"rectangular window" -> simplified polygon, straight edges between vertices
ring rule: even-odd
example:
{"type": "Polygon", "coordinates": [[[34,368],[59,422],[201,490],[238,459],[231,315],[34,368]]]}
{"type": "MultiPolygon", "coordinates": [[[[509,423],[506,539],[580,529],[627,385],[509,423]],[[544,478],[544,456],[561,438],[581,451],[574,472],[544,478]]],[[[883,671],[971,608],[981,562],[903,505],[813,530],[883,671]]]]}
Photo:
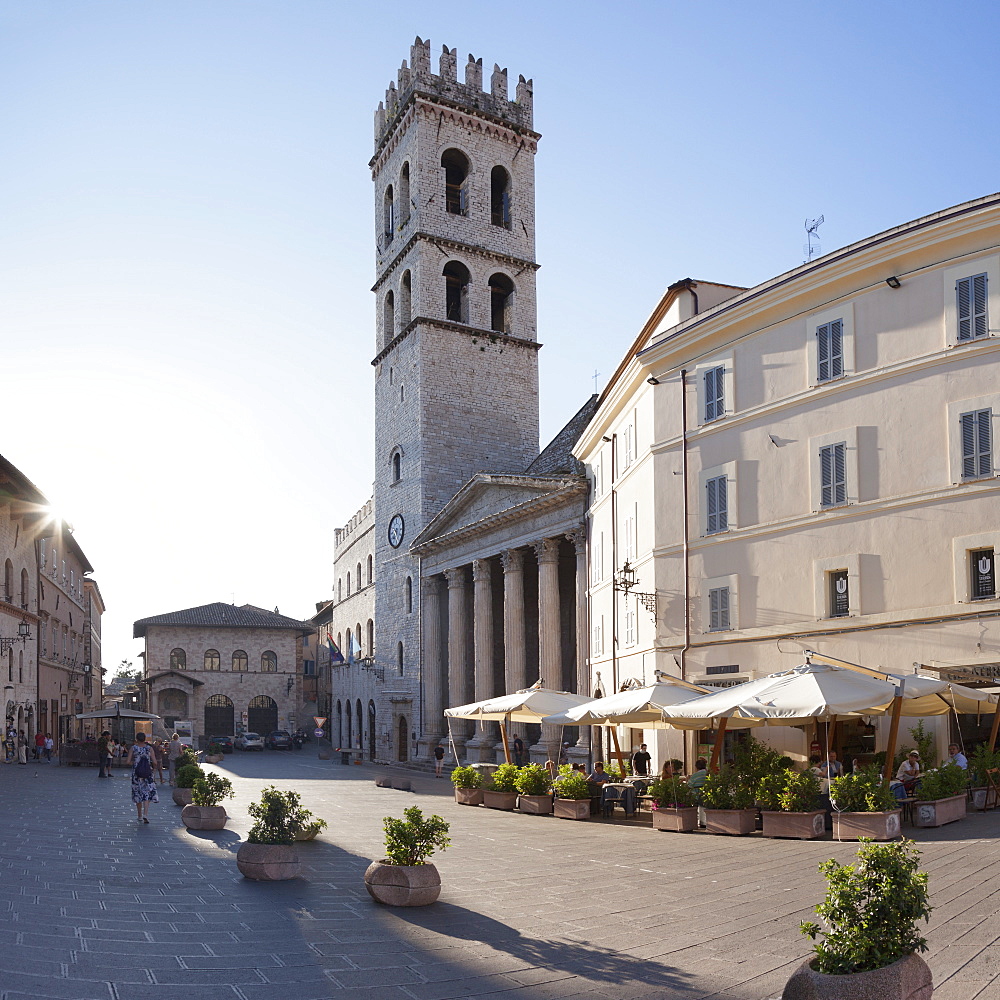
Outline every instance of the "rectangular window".
{"type": "Polygon", "coordinates": [[[821,479],[820,502],[823,507],[838,505],[846,502],[847,496],[846,469],[846,443],[838,443],[820,448],[820,471],[821,479]]]}
{"type": "Polygon", "coordinates": [[[625,611],[625,632],[624,641],[626,646],[634,645],[637,641],[636,616],[636,611],[633,607],[625,611]]]}
{"type": "Polygon", "coordinates": [[[706,518],[707,534],[728,531],[728,508],[727,477],[723,475],[707,480],[706,485],[707,498],[706,503],[706,518]]]}
{"type": "Polygon", "coordinates": [[[996,598],[995,552],[993,548],[986,548],[972,551],[968,554],[970,558],[971,582],[970,595],[972,600],[990,600],[996,598]]]}
{"type": "Polygon", "coordinates": [[[622,468],[627,468],[632,464],[634,451],[633,444],[633,429],[632,425],[628,425],[624,430],[623,435],[623,445],[622,468]]]}
{"type": "Polygon", "coordinates": [[[730,587],[721,587],[709,591],[709,631],[724,630],[730,629],[730,587]]]}
{"type": "Polygon", "coordinates": [[[816,331],[817,341],[817,376],[819,381],[825,381],[842,377],[844,370],[843,332],[843,320],[837,319],[819,326],[816,331]]]}
{"type": "Polygon", "coordinates": [[[992,474],[991,409],[988,408],[961,414],[962,474],[963,478],[975,478],[992,474]]]}
{"type": "Polygon", "coordinates": [[[958,341],[968,341],[988,336],[987,295],[987,273],[982,273],[977,275],[961,278],[956,283],[958,341]]]}
{"type": "Polygon", "coordinates": [[[849,597],[848,570],[838,570],[828,573],[829,585],[829,610],[830,617],[843,617],[849,615],[849,597]]]}
{"type": "Polygon", "coordinates": [[[627,517],[624,523],[624,535],[623,556],[626,561],[634,561],[635,557],[635,522],[633,517],[627,517]]]}
{"type": "Polygon", "coordinates": [[[593,655],[598,656],[602,655],[603,651],[603,647],[602,624],[595,624],[593,628],[593,655]]]}
{"type": "Polygon", "coordinates": [[[735,673],[739,673],[739,665],[720,665],[716,666],[710,666],[706,668],[706,675],[715,675],[735,673]]]}
{"type": "Polygon", "coordinates": [[[722,417],[725,412],[724,389],[724,380],[725,370],[724,366],[718,366],[707,370],[704,374],[705,412],[705,422],[711,421],[722,417]]]}
{"type": "Polygon", "coordinates": [[[603,532],[595,533],[592,550],[592,583],[596,584],[601,582],[603,578],[603,532]]]}

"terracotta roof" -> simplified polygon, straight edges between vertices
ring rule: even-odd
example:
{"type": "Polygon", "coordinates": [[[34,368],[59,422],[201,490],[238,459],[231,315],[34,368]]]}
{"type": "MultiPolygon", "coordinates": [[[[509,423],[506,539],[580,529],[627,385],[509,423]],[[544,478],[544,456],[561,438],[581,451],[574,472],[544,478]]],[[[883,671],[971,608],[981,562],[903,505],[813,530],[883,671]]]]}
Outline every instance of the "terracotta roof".
{"type": "Polygon", "coordinates": [[[135,638],[143,637],[148,626],[195,626],[245,628],[289,629],[307,632],[314,631],[309,624],[250,605],[239,606],[223,603],[214,603],[142,619],[134,623],[133,634],[135,638]]]}
{"type": "Polygon", "coordinates": [[[562,474],[583,475],[585,471],[582,463],[572,455],[572,450],[596,411],[599,397],[595,393],[587,401],[545,448],[533,461],[525,471],[525,475],[544,476],[562,474]]]}

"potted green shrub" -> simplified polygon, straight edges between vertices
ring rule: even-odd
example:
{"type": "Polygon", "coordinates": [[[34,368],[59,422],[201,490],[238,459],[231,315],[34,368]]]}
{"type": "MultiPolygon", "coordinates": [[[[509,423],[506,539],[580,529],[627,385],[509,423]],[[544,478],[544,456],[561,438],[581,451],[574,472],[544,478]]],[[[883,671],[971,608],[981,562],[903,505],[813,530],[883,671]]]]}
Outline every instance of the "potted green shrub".
{"type": "Polygon", "coordinates": [[[220,744],[212,742],[207,748],[206,754],[204,759],[206,763],[213,764],[221,762],[224,758],[224,749],[220,744]]]}
{"type": "Polygon", "coordinates": [[[365,872],[364,880],[367,891],[379,903],[396,906],[417,906],[430,904],[438,899],[441,889],[440,876],[435,866],[427,860],[437,850],[445,850],[450,844],[448,823],[438,815],[424,816],[417,806],[404,809],[404,820],[384,816],[385,843],[386,855],[383,860],[373,862],[365,872]]]}
{"type": "Polygon", "coordinates": [[[451,776],[455,791],[455,799],[458,804],[471,805],[479,805],[483,804],[482,773],[478,770],[469,766],[458,766],[453,769],[451,776]]]}
{"type": "Polygon", "coordinates": [[[914,811],[914,825],[918,827],[938,827],[965,818],[966,814],[967,777],[966,771],[954,764],[949,763],[922,776],[915,789],[916,805],[914,811]]]}
{"type": "Polygon", "coordinates": [[[233,788],[231,780],[224,776],[213,773],[200,773],[192,787],[192,803],[183,807],[181,817],[186,828],[197,830],[219,830],[224,828],[228,817],[222,801],[233,796],[233,788]]]}
{"type": "Polygon", "coordinates": [[[877,841],[893,840],[901,834],[901,809],[898,801],[884,784],[878,768],[872,766],[831,780],[831,800],[834,806],[833,819],[834,838],[838,840],[850,840],[869,839],[877,841]]]}
{"type": "Polygon", "coordinates": [[[587,820],[590,816],[590,786],[585,775],[579,772],[571,772],[560,777],[555,783],[553,787],[556,796],[553,806],[554,815],[558,818],[577,820],[587,820]]]}
{"type": "Polygon", "coordinates": [[[484,805],[488,808],[510,811],[515,808],[517,799],[517,776],[519,769],[513,764],[504,764],[499,766],[489,779],[489,784],[483,788],[484,805]]]}
{"type": "Polygon", "coordinates": [[[820,935],[824,939],[814,946],[815,956],[800,966],[785,986],[782,1000],[816,1000],[820,998],[849,997],[853,1000],[929,1000],[933,990],[931,971],[918,953],[927,949],[927,941],[920,935],[918,923],[929,918],[927,874],[918,871],[919,856],[911,840],[892,843],[862,843],[855,864],[842,865],[832,858],[818,865],[827,882],[826,898],[815,910],[823,923],[803,922],[800,930],[815,941],[820,935]]]}
{"type": "Polygon", "coordinates": [[[991,751],[986,743],[982,743],[968,756],[968,776],[971,788],[973,809],[986,810],[988,781],[986,771],[1000,767],[1000,751],[991,751]]]}
{"type": "Polygon", "coordinates": [[[754,832],[756,825],[755,788],[731,768],[723,768],[719,773],[706,775],[700,789],[700,803],[705,810],[706,828],[709,833],[727,835],[746,835],[754,832]]]}
{"type": "Polygon", "coordinates": [[[798,772],[791,768],[763,776],[757,789],[757,798],[762,811],[764,837],[804,839],[817,839],[825,834],[825,810],[816,808],[820,795],[820,780],[810,771],[798,772]]]}
{"type": "Polygon", "coordinates": [[[295,840],[298,842],[314,840],[319,833],[328,826],[327,822],[323,819],[315,818],[313,812],[301,806],[293,811],[291,821],[295,831],[295,840]]]}
{"type": "Polygon", "coordinates": [[[301,868],[295,842],[297,827],[296,817],[300,806],[300,796],[294,792],[280,792],[272,785],[262,791],[260,801],[248,807],[249,814],[255,821],[246,839],[237,852],[237,867],[246,878],[263,881],[286,880],[298,876],[301,868]]]}
{"type": "MultiPolygon", "coordinates": [[[[192,804],[192,796],[194,784],[205,773],[198,763],[192,762],[177,765],[175,785],[172,796],[176,804],[180,806],[186,806],[192,804]]],[[[183,760],[192,758],[180,758],[183,760]]]]}
{"type": "Polygon", "coordinates": [[[652,823],[654,829],[675,832],[689,832],[694,830],[697,824],[697,792],[689,786],[685,780],[679,777],[655,779],[649,787],[653,810],[652,823]]]}
{"type": "Polygon", "coordinates": [[[530,764],[519,769],[516,779],[516,786],[519,793],[518,804],[519,811],[530,814],[539,815],[551,814],[553,809],[552,780],[548,770],[537,764],[530,764]]]}

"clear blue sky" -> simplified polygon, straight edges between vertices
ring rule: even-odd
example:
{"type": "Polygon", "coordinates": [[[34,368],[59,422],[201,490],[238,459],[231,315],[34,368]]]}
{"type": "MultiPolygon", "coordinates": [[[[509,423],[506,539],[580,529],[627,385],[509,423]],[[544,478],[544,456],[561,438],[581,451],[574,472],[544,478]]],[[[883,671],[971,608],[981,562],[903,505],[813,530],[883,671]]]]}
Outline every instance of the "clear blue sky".
{"type": "Polygon", "coordinates": [[[999,9],[995,3],[508,3],[353,4],[299,0],[126,0],[0,0],[0,297],[5,409],[0,451],[39,485],[72,521],[106,597],[105,666],[136,656],[133,619],[217,600],[248,602],[303,617],[331,593],[332,534],[368,496],[371,479],[371,359],[373,348],[372,112],[416,34],[431,38],[434,64],[443,43],[500,65],[535,79],[536,128],[544,134],[536,160],[543,439],[554,433],[593,389],[593,370],[609,374],[668,284],[684,276],[751,285],[802,262],[803,219],[824,214],[823,251],[999,188],[997,114],[999,9]]]}

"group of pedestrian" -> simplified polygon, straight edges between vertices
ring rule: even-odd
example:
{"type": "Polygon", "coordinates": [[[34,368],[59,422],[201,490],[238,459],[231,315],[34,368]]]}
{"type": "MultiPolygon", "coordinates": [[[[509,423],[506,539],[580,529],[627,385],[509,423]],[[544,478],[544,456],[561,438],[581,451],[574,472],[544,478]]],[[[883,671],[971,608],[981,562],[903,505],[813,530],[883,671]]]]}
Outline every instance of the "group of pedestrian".
{"type": "Polygon", "coordinates": [[[28,753],[30,748],[33,762],[43,760],[50,763],[54,747],[54,742],[50,734],[38,731],[30,742],[24,730],[16,730],[13,726],[9,726],[6,731],[4,741],[5,758],[7,762],[20,764],[26,766],[28,762],[28,753]]]}

